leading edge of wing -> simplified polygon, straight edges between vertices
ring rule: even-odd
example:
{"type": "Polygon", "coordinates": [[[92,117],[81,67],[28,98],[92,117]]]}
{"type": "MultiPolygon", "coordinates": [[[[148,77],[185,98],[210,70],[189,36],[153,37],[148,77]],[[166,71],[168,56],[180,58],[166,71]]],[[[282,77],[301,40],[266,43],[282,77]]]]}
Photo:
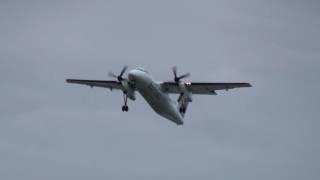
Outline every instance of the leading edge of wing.
{"type": "Polygon", "coordinates": [[[76,84],[87,85],[91,87],[100,87],[114,89],[120,89],[122,88],[121,84],[117,81],[96,80],[92,80],[76,79],[66,79],[66,82],[69,83],[76,84]]]}
{"type": "Polygon", "coordinates": [[[219,82],[215,83],[205,82],[193,82],[189,83],[192,85],[196,85],[211,86],[229,86],[244,87],[252,87],[252,85],[250,83],[242,82],[229,83],[219,82]]]}
{"type": "Polygon", "coordinates": [[[114,83],[119,84],[119,83],[118,81],[108,80],[94,80],[78,79],[66,79],[66,82],[69,83],[114,83]]]}
{"type": "MultiPolygon", "coordinates": [[[[210,86],[229,86],[246,87],[251,87],[253,86],[249,83],[243,82],[229,83],[219,82],[215,83],[209,82],[188,82],[185,84],[189,85],[210,86]]],[[[174,85],[178,86],[179,84],[175,82],[162,82],[162,84],[167,85],[174,85]]]]}
{"type": "MultiPolygon", "coordinates": [[[[242,82],[230,83],[226,83],[216,82],[218,83],[210,82],[188,82],[187,84],[186,82],[186,87],[191,93],[198,94],[212,94],[216,95],[216,90],[227,90],[237,88],[247,87],[251,87],[253,86],[249,83],[242,82]]],[[[163,82],[162,85],[163,90],[168,93],[180,93],[179,84],[175,82],[163,82]]]]}

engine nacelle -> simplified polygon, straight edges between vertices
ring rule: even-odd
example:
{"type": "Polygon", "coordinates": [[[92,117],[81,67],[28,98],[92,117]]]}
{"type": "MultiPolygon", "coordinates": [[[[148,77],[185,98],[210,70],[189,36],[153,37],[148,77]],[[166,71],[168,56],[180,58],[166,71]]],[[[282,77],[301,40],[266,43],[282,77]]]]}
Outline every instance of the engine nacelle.
{"type": "Polygon", "coordinates": [[[136,100],[136,95],[134,87],[127,81],[123,80],[125,81],[121,81],[121,83],[124,93],[126,93],[127,97],[131,99],[132,100],[136,100]]]}
{"type": "Polygon", "coordinates": [[[184,98],[190,102],[192,102],[192,94],[189,90],[188,92],[186,85],[187,87],[186,83],[182,82],[181,83],[180,81],[179,86],[181,93],[183,93],[184,98]]]}

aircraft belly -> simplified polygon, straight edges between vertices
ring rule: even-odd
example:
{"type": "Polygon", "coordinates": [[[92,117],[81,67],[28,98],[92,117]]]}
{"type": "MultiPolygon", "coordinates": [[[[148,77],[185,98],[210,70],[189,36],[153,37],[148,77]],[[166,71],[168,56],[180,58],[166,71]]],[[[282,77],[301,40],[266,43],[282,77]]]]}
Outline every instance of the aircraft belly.
{"type": "Polygon", "coordinates": [[[173,108],[175,108],[171,103],[171,101],[167,95],[162,92],[157,88],[155,84],[151,82],[147,85],[143,87],[137,88],[140,93],[155,112],[164,117],[178,124],[183,124],[182,118],[181,118],[179,113],[173,108]]]}

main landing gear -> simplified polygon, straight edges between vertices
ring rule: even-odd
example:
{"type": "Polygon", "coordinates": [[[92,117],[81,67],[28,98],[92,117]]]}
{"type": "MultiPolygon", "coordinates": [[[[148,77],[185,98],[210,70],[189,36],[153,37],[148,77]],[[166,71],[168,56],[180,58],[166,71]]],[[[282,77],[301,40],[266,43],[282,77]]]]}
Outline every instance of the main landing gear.
{"type": "Polygon", "coordinates": [[[186,107],[187,103],[186,105],[187,102],[185,98],[184,99],[184,95],[185,94],[181,93],[178,99],[178,103],[180,104],[179,112],[185,114],[186,112],[186,107]]]}
{"type": "Polygon", "coordinates": [[[128,97],[126,92],[124,92],[123,95],[124,101],[124,105],[122,107],[122,111],[124,112],[128,112],[129,108],[127,104],[128,97]]]}
{"type": "Polygon", "coordinates": [[[180,107],[179,109],[180,113],[186,113],[186,108],[184,107],[180,107]]]}
{"type": "Polygon", "coordinates": [[[130,108],[126,105],[124,105],[123,107],[122,105],[122,110],[123,112],[127,112],[129,109],[130,108]]]}

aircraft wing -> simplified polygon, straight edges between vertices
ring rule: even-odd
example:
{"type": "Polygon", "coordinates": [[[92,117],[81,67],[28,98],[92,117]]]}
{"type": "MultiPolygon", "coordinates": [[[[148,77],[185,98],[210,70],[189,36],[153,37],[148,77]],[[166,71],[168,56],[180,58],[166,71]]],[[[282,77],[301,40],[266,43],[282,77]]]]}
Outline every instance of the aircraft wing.
{"type": "MultiPolygon", "coordinates": [[[[227,90],[235,88],[247,87],[251,87],[251,84],[247,83],[214,83],[196,82],[186,83],[186,86],[187,90],[193,94],[199,94],[214,95],[217,93],[214,91],[219,90],[227,90]]],[[[164,82],[162,83],[161,84],[162,90],[167,93],[179,94],[181,92],[179,86],[179,84],[175,82],[164,82]]]]}
{"type": "Polygon", "coordinates": [[[86,85],[93,87],[97,87],[108,88],[112,90],[113,89],[117,89],[121,90],[122,89],[122,85],[117,81],[112,81],[96,80],[89,80],[73,79],[66,79],[66,82],[69,83],[77,84],[86,85]]]}

